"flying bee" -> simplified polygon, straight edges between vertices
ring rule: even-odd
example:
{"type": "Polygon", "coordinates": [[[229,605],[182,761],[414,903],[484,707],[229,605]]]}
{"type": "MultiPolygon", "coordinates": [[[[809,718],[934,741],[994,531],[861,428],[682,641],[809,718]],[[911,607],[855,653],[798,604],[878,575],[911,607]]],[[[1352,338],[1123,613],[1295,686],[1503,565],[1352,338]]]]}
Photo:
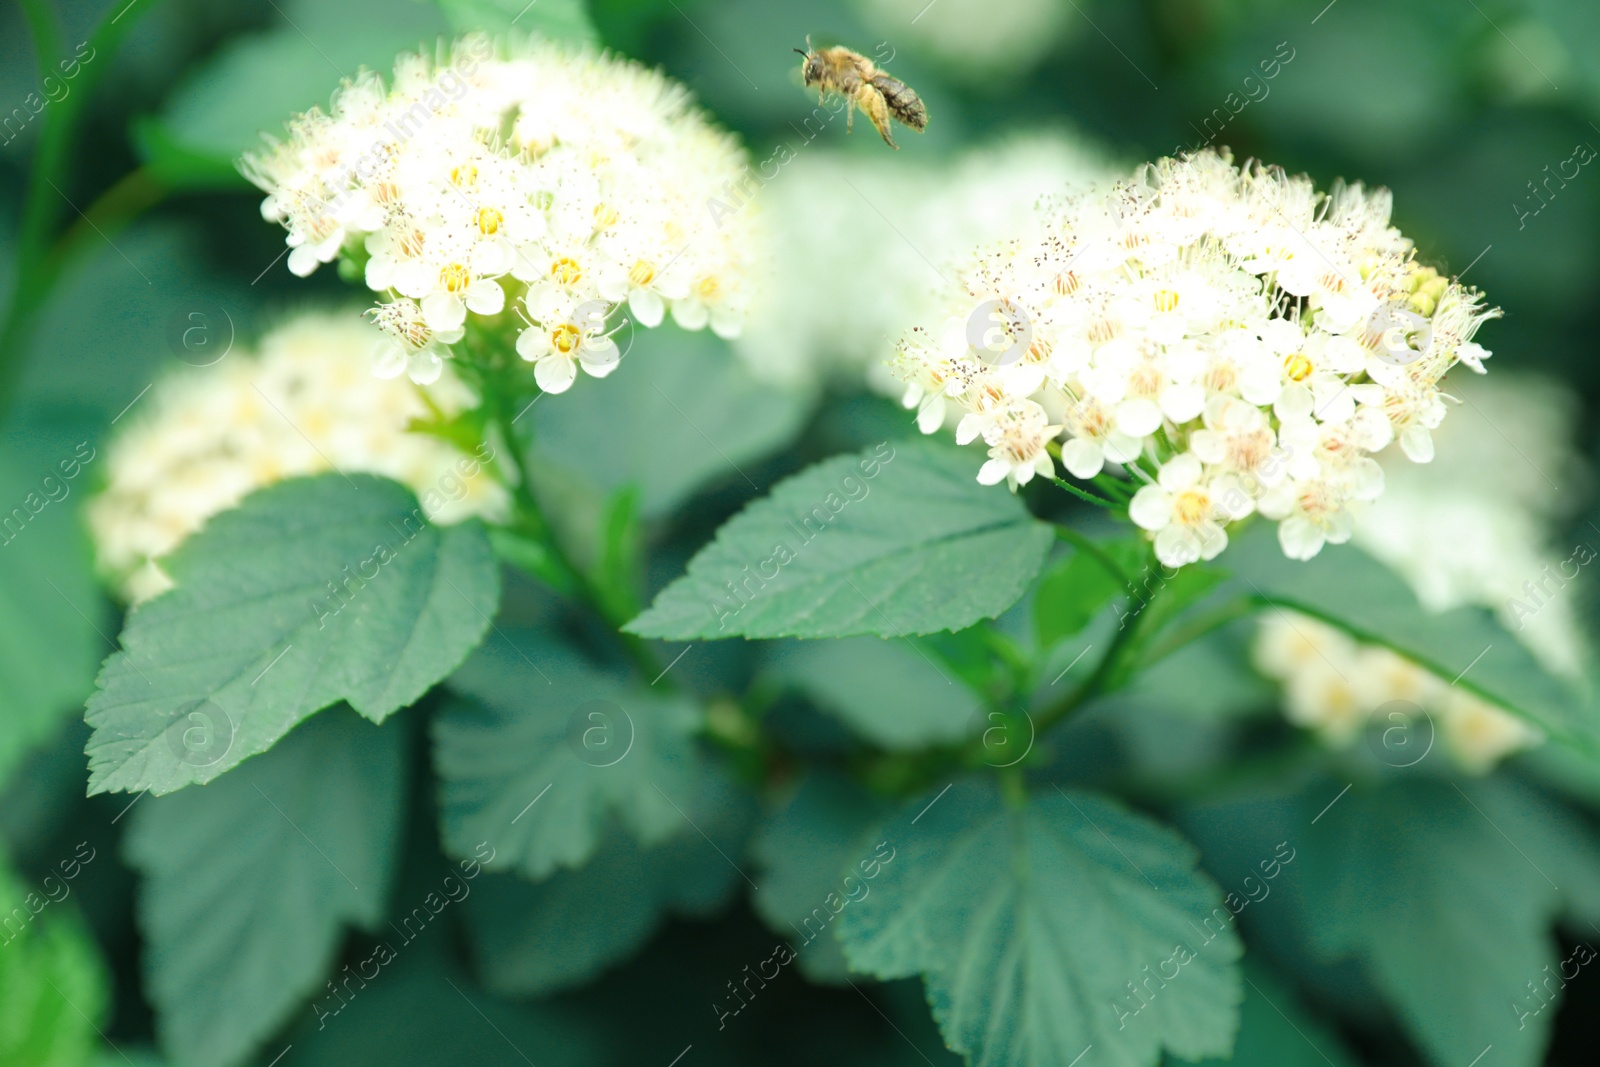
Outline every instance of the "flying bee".
{"type": "Polygon", "coordinates": [[[899,150],[890,132],[890,117],[919,132],[925,129],[928,118],[926,107],[916,92],[902,82],[876,67],[867,57],[843,47],[831,47],[819,51],[814,49],[808,36],[806,50],[793,50],[803,56],[802,75],[804,86],[819,88],[819,105],[829,91],[838,93],[848,101],[847,131],[852,128],[854,108],[860,107],[889,146],[899,150]]]}

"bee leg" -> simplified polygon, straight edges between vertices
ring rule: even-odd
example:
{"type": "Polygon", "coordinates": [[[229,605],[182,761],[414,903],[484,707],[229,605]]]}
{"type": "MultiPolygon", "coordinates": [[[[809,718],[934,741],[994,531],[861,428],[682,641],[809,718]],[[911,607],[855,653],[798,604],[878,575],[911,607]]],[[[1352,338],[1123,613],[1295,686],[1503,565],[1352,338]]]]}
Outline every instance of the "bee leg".
{"type": "Polygon", "coordinates": [[[857,99],[862,109],[873,124],[886,144],[898,151],[898,146],[891,136],[889,108],[881,91],[869,84],[864,84],[858,92],[857,99]]]}

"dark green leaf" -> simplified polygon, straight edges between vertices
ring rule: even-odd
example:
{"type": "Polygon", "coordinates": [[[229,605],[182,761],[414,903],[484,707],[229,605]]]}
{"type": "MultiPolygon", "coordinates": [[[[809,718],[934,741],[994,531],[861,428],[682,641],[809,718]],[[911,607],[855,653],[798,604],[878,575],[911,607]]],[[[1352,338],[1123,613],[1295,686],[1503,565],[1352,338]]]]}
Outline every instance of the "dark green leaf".
{"type": "Polygon", "coordinates": [[[489,875],[477,884],[466,909],[475,953],[486,986],[507,997],[535,997],[579,985],[635,952],[669,915],[705,918],[720,910],[735,889],[744,884],[730,857],[739,856],[754,813],[752,801],[718,776],[702,774],[696,803],[684,805],[699,832],[684,834],[653,848],[640,847],[628,834],[612,831],[587,865],[576,871],[561,871],[536,884],[511,875],[489,875]]]}
{"type": "Polygon", "coordinates": [[[92,792],[147,789],[160,794],[213,778],[271,745],[306,717],[342,698],[374,722],[411,703],[453,670],[481,639],[496,609],[500,579],[482,526],[475,521],[442,529],[426,522],[412,494],[394,482],[365,475],[326,475],[283,482],[251,495],[236,509],[221,513],[183,544],[164,564],[178,587],[133,610],[124,627],[121,650],[108,658],[86,716],[95,730],[88,747],[92,792]]]}
{"type": "Polygon", "coordinates": [[[699,710],[687,702],[632,683],[625,675],[605,672],[566,645],[522,630],[492,639],[450,682],[456,695],[435,722],[434,762],[442,783],[444,840],[450,852],[468,857],[480,842],[489,842],[497,855],[490,869],[517,870],[536,880],[562,867],[580,867],[592,858],[610,823],[619,819],[640,842],[650,846],[689,829],[683,810],[694,787],[692,735],[702,719],[699,710]]]}
{"type": "MultiPolygon", "coordinates": [[[[1231,1058],[1197,1061],[1207,1067],[1231,1064],[1235,1067],[1356,1067],[1358,1062],[1344,1047],[1337,1034],[1299,1004],[1291,989],[1263,967],[1247,959],[1242,968],[1246,989],[1241,1007],[1238,1039],[1231,1058]]],[[[1191,1062],[1169,1057],[1169,1063],[1178,1064],[1191,1062]]]]}
{"type": "MultiPolygon", "coordinates": [[[[537,429],[533,451],[535,463],[552,465],[607,493],[629,484],[638,487],[640,513],[647,518],[666,514],[696,490],[716,479],[733,481],[754,491],[741,469],[780,447],[798,432],[810,408],[810,396],[755,380],[726,344],[708,332],[690,333],[665,323],[651,330],[638,329],[621,371],[602,380],[587,379],[559,400],[540,403],[531,412],[537,429]]],[[[627,346],[626,329],[617,342],[627,346]]]]}
{"type": "Polygon", "coordinates": [[[842,909],[838,933],[851,967],[888,979],[923,973],[933,1010],[948,1044],[978,1067],[1041,1067],[1071,1063],[1092,1045],[1098,1061],[1120,1067],[1150,1067],[1165,1049],[1187,1058],[1226,1054],[1232,1048],[1241,997],[1238,938],[1216,887],[1196,870],[1196,853],[1179,835],[1095,795],[1052,792],[1010,808],[988,785],[964,784],[914,801],[875,835],[896,851],[868,895],[842,909]]]}
{"type": "Polygon", "coordinates": [[[922,441],[832,458],[784,481],[732,519],[690,563],[687,575],[666,588],[627,628],[642,635],[677,640],[738,636],[787,637],[900,636],[961,629],[1005,611],[1021,597],[1041,566],[1053,538],[1049,527],[1031,517],[1018,499],[996,487],[978,485],[969,453],[938,443],[922,441]]]}
{"type": "Polygon", "coordinates": [[[751,854],[762,869],[752,904],[769,926],[793,945],[799,967],[811,980],[843,984],[848,974],[848,965],[833,930],[830,894],[835,902],[863,891],[855,888],[863,873],[855,868],[866,835],[874,831],[887,813],[886,803],[847,778],[817,771],[805,780],[789,803],[765,822],[752,843],[751,854]],[[854,882],[844,882],[846,873],[856,876],[854,882]]]}
{"type": "Polygon", "coordinates": [[[1557,1006],[1545,1002],[1559,990],[1559,980],[1538,997],[1530,986],[1561,970],[1550,928],[1557,916],[1574,911],[1591,922],[1600,920],[1600,855],[1589,828],[1567,811],[1508,779],[1456,784],[1412,776],[1379,788],[1358,787],[1329,806],[1337,784],[1306,794],[1299,807],[1300,826],[1291,839],[1303,853],[1307,938],[1325,962],[1355,959],[1387,995],[1410,1034],[1437,1067],[1469,1063],[1492,1044],[1497,1062],[1508,1067],[1530,1067],[1541,1062],[1557,1006]]]}
{"type": "MultiPolygon", "coordinates": [[[[1115,598],[1128,592],[1122,577],[1113,572],[1109,563],[1090,552],[1078,549],[1050,567],[1041,580],[1033,598],[1033,615],[1035,634],[1040,645],[1046,647],[1080,632],[1098,612],[1115,598]]],[[[1115,541],[1101,545],[1125,575],[1137,574],[1149,551],[1141,541],[1115,541]]]]}
{"type": "Polygon", "coordinates": [[[241,1062],[287,1022],[331,970],[347,923],[372,928],[380,922],[393,878],[405,796],[404,730],[397,723],[378,729],[346,709],[335,709],[305,723],[269,752],[216,783],[139,803],[127,842],[127,859],[145,875],[138,899],[139,922],[147,940],[147,988],[156,1007],[163,1047],[179,1062],[224,1066],[241,1062]]]}
{"type": "MultiPolygon", "coordinates": [[[[436,923],[412,943],[390,939],[394,955],[369,983],[345,977],[349,991],[342,1000],[329,993],[323,998],[334,1007],[321,1019],[306,1011],[304,1026],[284,1039],[286,1056],[277,1064],[270,1063],[273,1051],[258,1061],[267,1067],[350,1067],[355,1064],[412,1065],[469,1065],[475,1067],[580,1067],[619,1062],[610,1045],[611,1034],[589,1024],[566,1004],[512,1005],[481,990],[463,968],[446,923],[436,923]]],[[[366,961],[386,958],[374,948],[350,968],[353,975],[366,961]]]]}
{"type": "Polygon", "coordinates": [[[916,748],[960,739],[974,731],[981,702],[966,686],[955,681],[930,654],[911,642],[864,637],[820,642],[787,642],[773,649],[773,669],[779,678],[849,724],[854,731],[877,744],[891,748],[916,748]]]}
{"type": "Polygon", "coordinates": [[[110,629],[108,613],[92,578],[88,549],[74,513],[90,485],[98,452],[88,440],[34,428],[7,434],[0,441],[0,547],[0,678],[5,679],[0,698],[0,781],[4,779],[21,757],[75,712],[92,688],[95,666],[106,645],[97,629],[110,629]]]}

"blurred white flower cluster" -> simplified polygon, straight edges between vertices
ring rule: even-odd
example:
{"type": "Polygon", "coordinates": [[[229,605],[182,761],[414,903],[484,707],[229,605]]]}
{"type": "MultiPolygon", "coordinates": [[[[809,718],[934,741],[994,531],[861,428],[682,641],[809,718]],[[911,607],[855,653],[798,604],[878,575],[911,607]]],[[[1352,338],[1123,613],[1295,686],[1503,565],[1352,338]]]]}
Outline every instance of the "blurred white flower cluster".
{"type": "Polygon", "coordinates": [[[1383,493],[1383,471],[1371,457],[1395,441],[1413,462],[1433,459],[1432,433],[1446,415],[1441,379],[1458,361],[1481,373],[1488,353],[1471,340],[1481,322],[1494,315],[1477,294],[1415,263],[1412,244],[1389,224],[1390,195],[1355,185],[1320,194],[1308,179],[1254,164],[1237,169],[1227,155],[1209,151],[1179,160],[1163,159],[1098,193],[1042,207],[1026,236],[978,253],[964,269],[941,328],[917,329],[902,341],[894,365],[924,433],[938,429],[952,405],[964,411],[956,432],[963,443],[981,438],[990,450],[978,480],[1015,486],[1055,471],[1055,457],[1076,478],[1093,479],[1109,464],[1123,464],[1148,483],[1131,499],[1130,517],[1154,536],[1156,555],[1169,567],[1214,557],[1227,545],[1226,525],[1256,512],[1276,521],[1284,553],[1303,560],[1353,534],[1351,506],[1383,493]]]}
{"type": "Polygon", "coordinates": [[[579,367],[596,377],[610,373],[621,359],[608,322],[621,304],[640,325],[657,326],[669,308],[678,325],[733,336],[740,330],[747,296],[749,212],[718,224],[704,206],[747,166],[742,149],[693,106],[685,89],[656,72],[619,59],[520,39],[496,45],[486,36],[469,36],[438,57],[401,55],[389,85],[370,71],[339,87],[329,113],[316,109],[291,119],[286,138],[246,157],[242,169],[266,193],[262,215],[287,226],[290,270],[304,276],[343,254],[364,270],[366,284],[384,297],[372,314],[390,340],[374,370],[383,378],[407,372],[419,383],[434,381],[472,314],[495,321],[534,368],[541,389],[555,394],[571,387],[579,367]]]}
{"type": "Polygon", "coordinates": [[[1506,756],[1542,741],[1543,735],[1522,720],[1384,648],[1360,644],[1341,631],[1299,614],[1276,613],[1264,618],[1254,651],[1258,668],[1285,686],[1285,714],[1294,724],[1313,730],[1333,747],[1349,745],[1366,731],[1370,718],[1384,757],[1395,765],[1408,766],[1424,757],[1435,736],[1461,767],[1475,773],[1485,772],[1506,756]]]}
{"type": "Polygon", "coordinates": [[[427,517],[448,524],[476,515],[501,518],[507,503],[504,490],[486,468],[492,454],[473,456],[436,437],[407,431],[412,421],[453,414],[472,406],[473,396],[453,375],[443,375],[424,391],[407,380],[377,380],[370,373],[371,328],[346,313],[313,313],[294,318],[262,338],[257,355],[235,352],[214,366],[188,369],[162,380],[141,403],[139,416],[113,439],[108,451],[106,486],[86,509],[101,568],[131,602],[148,599],[172,584],[157,562],[213,515],[236,505],[250,492],[284,479],[329,471],[374,473],[400,481],[416,491],[427,517]]]}
{"type": "MultiPolygon", "coordinates": [[[[1459,390],[1464,404],[1439,434],[1440,452],[1435,469],[1400,468],[1389,478],[1385,495],[1364,514],[1353,540],[1405,576],[1424,606],[1436,612],[1471,605],[1491,609],[1546,668],[1581,682],[1587,639],[1579,619],[1579,596],[1561,591],[1573,578],[1584,547],[1557,543],[1555,530],[1572,504],[1584,498],[1590,472],[1572,445],[1578,421],[1575,395],[1555,381],[1499,373],[1459,390]],[[1548,594],[1535,600],[1527,593],[1530,584],[1548,594]]],[[[1313,619],[1264,616],[1255,651],[1258,667],[1284,684],[1288,717],[1337,745],[1351,741],[1375,712],[1394,702],[1398,714],[1410,703],[1432,715],[1447,750],[1467,769],[1485,771],[1501,758],[1541,740],[1534,728],[1384,649],[1365,646],[1313,619]]]]}
{"type": "Polygon", "coordinates": [[[975,246],[991,244],[1027,227],[1039,199],[1073,186],[1086,189],[1114,175],[1101,152],[1066,132],[1044,132],[1013,137],[971,149],[944,168],[893,153],[858,154],[820,149],[799,153],[761,189],[767,242],[748,324],[736,343],[739,354],[759,377],[791,385],[834,377],[847,386],[858,386],[864,377],[876,391],[895,396],[903,389],[884,362],[898,335],[943,311],[942,281],[975,246]]]}

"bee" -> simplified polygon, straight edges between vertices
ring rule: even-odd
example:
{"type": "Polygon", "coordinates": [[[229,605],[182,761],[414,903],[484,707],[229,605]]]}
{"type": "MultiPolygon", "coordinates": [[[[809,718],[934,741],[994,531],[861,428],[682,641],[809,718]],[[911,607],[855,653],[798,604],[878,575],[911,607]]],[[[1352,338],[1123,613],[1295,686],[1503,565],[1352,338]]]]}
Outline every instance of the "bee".
{"type": "Polygon", "coordinates": [[[829,91],[837,92],[848,101],[847,131],[852,128],[854,108],[860,107],[889,146],[899,150],[890,132],[890,117],[919,132],[925,129],[928,118],[926,107],[916,92],[902,82],[876,67],[867,57],[843,47],[831,47],[820,51],[813,49],[809,35],[806,50],[793,49],[803,57],[802,74],[804,86],[819,88],[819,105],[829,91]]]}

